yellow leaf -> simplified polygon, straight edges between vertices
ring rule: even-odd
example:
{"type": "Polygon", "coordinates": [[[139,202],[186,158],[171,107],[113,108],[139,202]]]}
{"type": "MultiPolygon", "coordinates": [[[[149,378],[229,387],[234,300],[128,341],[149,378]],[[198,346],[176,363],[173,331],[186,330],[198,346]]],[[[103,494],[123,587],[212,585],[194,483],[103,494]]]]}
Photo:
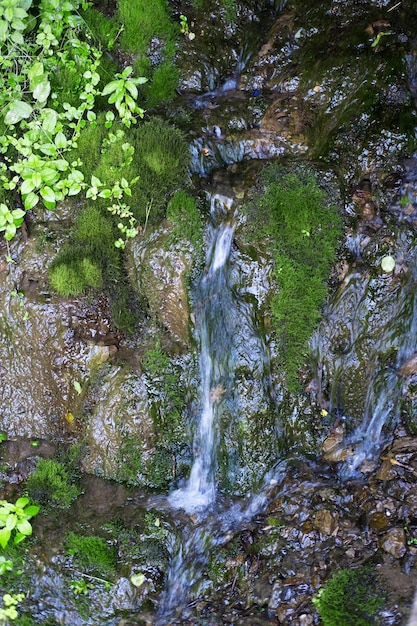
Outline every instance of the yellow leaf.
{"type": "Polygon", "coordinates": [[[74,417],[72,413],[71,412],[67,412],[65,416],[66,421],[70,424],[72,424],[74,421],[74,417]]]}

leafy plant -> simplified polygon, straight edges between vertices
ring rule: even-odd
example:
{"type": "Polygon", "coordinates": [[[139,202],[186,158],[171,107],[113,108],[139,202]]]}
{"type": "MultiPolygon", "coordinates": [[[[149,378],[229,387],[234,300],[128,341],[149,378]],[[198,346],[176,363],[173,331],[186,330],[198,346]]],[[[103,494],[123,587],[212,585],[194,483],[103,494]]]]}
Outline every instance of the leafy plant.
{"type": "Polygon", "coordinates": [[[135,78],[131,77],[134,68],[128,65],[120,74],[116,74],[115,79],[109,82],[104,88],[101,94],[103,96],[110,96],[108,100],[109,104],[114,104],[120,116],[122,123],[129,127],[132,123],[136,123],[135,113],[143,118],[144,110],[136,104],[138,94],[137,85],[143,84],[148,81],[146,77],[139,77],[135,78]]]}
{"type": "Polygon", "coordinates": [[[362,566],[355,570],[351,569],[341,570],[333,576],[312,600],[318,611],[324,626],[371,626],[376,624],[376,614],[382,607],[384,603],[383,597],[375,585],[375,576],[369,568],[362,566]]]}
{"type": "Polygon", "coordinates": [[[79,595],[81,594],[86,595],[88,594],[90,589],[94,589],[94,584],[90,583],[89,583],[83,578],[79,579],[71,580],[70,585],[71,590],[72,590],[75,595],[79,595]]]}
{"type": "Polygon", "coordinates": [[[14,621],[18,617],[17,606],[24,598],[26,596],[22,593],[12,594],[3,594],[3,607],[0,607],[0,622],[7,624],[10,620],[14,621]]]}
{"type": "Polygon", "coordinates": [[[18,544],[32,534],[32,527],[29,520],[39,512],[40,507],[35,505],[29,505],[30,500],[26,497],[21,497],[13,504],[5,500],[0,500],[0,545],[4,550],[13,535],[13,544],[18,544]]]}

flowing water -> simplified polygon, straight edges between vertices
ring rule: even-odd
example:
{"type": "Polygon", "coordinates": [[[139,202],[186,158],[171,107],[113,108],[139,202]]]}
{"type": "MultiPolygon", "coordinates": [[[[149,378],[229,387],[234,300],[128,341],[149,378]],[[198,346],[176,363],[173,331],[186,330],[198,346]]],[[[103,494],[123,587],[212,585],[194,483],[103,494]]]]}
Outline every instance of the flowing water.
{"type": "MultiPolygon", "coordinates": [[[[182,533],[171,545],[171,563],[167,578],[166,588],[160,603],[158,624],[181,623],[187,613],[186,607],[189,600],[202,594],[208,581],[204,581],[203,571],[209,557],[210,551],[229,540],[236,531],[262,510],[268,499],[268,489],[278,483],[283,476],[285,463],[280,464],[266,475],[256,497],[249,495],[238,502],[226,497],[216,485],[217,458],[222,404],[233,396],[236,335],[248,325],[239,312],[246,307],[240,300],[234,289],[234,271],[232,257],[233,234],[237,221],[231,198],[217,194],[211,197],[210,222],[207,235],[208,243],[205,269],[195,294],[195,312],[196,328],[200,349],[200,386],[201,408],[193,444],[194,460],[188,482],[169,496],[168,501],[180,521],[182,533]]],[[[256,344],[255,350],[262,355],[258,366],[264,371],[268,360],[263,340],[256,328],[252,327],[249,344],[256,344]]]]}

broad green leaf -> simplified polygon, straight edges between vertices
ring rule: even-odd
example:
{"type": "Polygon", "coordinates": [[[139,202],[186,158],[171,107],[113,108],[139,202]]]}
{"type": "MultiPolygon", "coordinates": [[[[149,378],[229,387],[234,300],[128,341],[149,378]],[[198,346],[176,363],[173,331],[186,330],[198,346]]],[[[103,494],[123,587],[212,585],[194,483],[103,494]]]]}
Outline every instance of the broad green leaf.
{"type": "Polygon", "coordinates": [[[47,108],[42,111],[42,115],[43,119],[42,126],[43,130],[48,133],[53,133],[57,124],[58,116],[57,112],[54,109],[47,108]]]}
{"type": "Polygon", "coordinates": [[[81,185],[78,183],[72,183],[68,190],[68,195],[71,196],[77,195],[81,190],[81,185]]]}
{"type": "Polygon", "coordinates": [[[10,514],[7,519],[5,528],[11,531],[12,530],[14,529],[17,523],[18,519],[16,514],[10,514]]]}
{"type": "Polygon", "coordinates": [[[131,93],[132,97],[136,99],[138,96],[138,92],[137,88],[133,82],[129,81],[126,84],[126,89],[131,93]]]}
{"type": "Polygon", "coordinates": [[[31,535],[32,533],[32,527],[28,520],[24,519],[23,519],[17,523],[17,527],[18,531],[24,535],[31,535]]]}
{"type": "Polygon", "coordinates": [[[91,177],[91,186],[95,187],[99,187],[102,186],[103,183],[100,180],[100,179],[93,175],[91,177]]]}
{"type": "Polygon", "coordinates": [[[4,549],[7,545],[9,541],[11,535],[11,531],[6,528],[2,528],[1,530],[0,528],[0,546],[4,549]]]}
{"type": "Polygon", "coordinates": [[[10,38],[15,44],[22,45],[25,43],[24,40],[23,35],[17,30],[15,30],[11,33],[10,38]]]}
{"type": "Polygon", "coordinates": [[[25,517],[29,519],[32,517],[36,516],[40,509],[40,507],[36,505],[29,505],[31,506],[26,507],[24,513],[25,513],[25,517]]]}
{"type": "Polygon", "coordinates": [[[39,200],[39,196],[33,192],[30,192],[27,196],[23,198],[25,209],[27,211],[31,209],[35,206],[36,206],[39,200]]]}
{"type": "Polygon", "coordinates": [[[29,178],[31,179],[24,180],[21,186],[20,190],[21,194],[26,195],[28,194],[35,189],[35,185],[33,181],[33,179],[29,178]]]}
{"type": "Polygon", "coordinates": [[[26,11],[32,6],[32,4],[33,0],[20,0],[20,4],[22,8],[26,11]]]}
{"type": "Polygon", "coordinates": [[[73,384],[74,388],[78,394],[81,394],[82,390],[81,384],[77,381],[74,381],[73,384]]]}
{"type": "Polygon", "coordinates": [[[13,20],[14,14],[14,9],[11,7],[7,7],[4,12],[4,16],[8,22],[11,22],[13,20]]]}
{"type": "Polygon", "coordinates": [[[59,173],[54,169],[50,167],[45,167],[45,168],[41,170],[41,175],[42,181],[48,185],[51,185],[55,183],[59,178],[59,173]]]}
{"type": "Polygon", "coordinates": [[[57,159],[50,163],[55,166],[56,166],[57,170],[62,171],[66,171],[69,167],[69,162],[64,159],[57,159]]]}
{"type": "Polygon", "coordinates": [[[0,19],[0,41],[4,42],[7,38],[9,27],[7,21],[0,19]]]}
{"type": "Polygon", "coordinates": [[[5,230],[5,233],[4,238],[7,240],[5,241],[10,241],[15,235],[17,231],[16,225],[12,223],[13,224],[8,224],[5,230]]]}
{"type": "Polygon", "coordinates": [[[12,102],[10,107],[5,116],[5,120],[4,120],[7,125],[13,125],[17,123],[23,119],[27,119],[31,115],[33,110],[31,106],[25,102],[18,100],[12,102]]]}
{"type": "Polygon", "coordinates": [[[51,89],[50,82],[48,81],[42,81],[33,91],[33,95],[34,99],[39,101],[40,102],[46,102],[50,94],[51,89]]]}
{"type": "Polygon", "coordinates": [[[144,77],[135,77],[137,78],[132,78],[131,77],[130,82],[136,85],[144,84],[144,83],[148,82],[148,78],[144,77]]]}
{"type": "Polygon", "coordinates": [[[62,132],[58,132],[54,138],[54,142],[57,148],[60,149],[64,149],[67,145],[67,140],[65,136],[62,132]]]}
{"type": "Polygon", "coordinates": [[[104,96],[108,95],[116,90],[121,82],[120,80],[110,81],[107,85],[106,84],[101,94],[103,96],[104,96]]]}
{"type": "Polygon", "coordinates": [[[46,143],[41,145],[40,144],[39,150],[44,154],[48,156],[52,156],[53,157],[57,155],[57,149],[55,145],[51,143],[46,143]]]}
{"type": "Polygon", "coordinates": [[[107,199],[111,197],[112,194],[110,189],[103,189],[98,195],[99,197],[107,199]]]}
{"type": "Polygon", "coordinates": [[[12,216],[14,221],[22,219],[25,217],[25,211],[24,211],[21,209],[14,209],[12,212],[12,216]]]}
{"type": "Polygon", "coordinates": [[[55,196],[54,192],[51,187],[47,186],[45,186],[40,189],[40,195],[42,196],[43,200],[45,200],[48,202],[55,202],[55,196]]]}
{"type": "Polygon", "coordinates": [[[20,543],[25,539],[27,535],[24,535],[26,534],[20,532],[16,532],[14,539],[14,544],[16,544],[16,545],[20,543]]]}
{"type": "Polygon", "coordinates": [[[55,201],[51,202],[47,201],[48,200],[43,200],[43,205],[44,203],[45,208],[52,211],[55,210],[56,206],[56,202],[55,201]]]}
{"type": "Polygon", "coordinates": [[[31,82],[35,77],[44,75],[44,68],[43,63],[39,61],[35,61],[30,67],[29,71],[28,72],[28,77],[31,82]]]}

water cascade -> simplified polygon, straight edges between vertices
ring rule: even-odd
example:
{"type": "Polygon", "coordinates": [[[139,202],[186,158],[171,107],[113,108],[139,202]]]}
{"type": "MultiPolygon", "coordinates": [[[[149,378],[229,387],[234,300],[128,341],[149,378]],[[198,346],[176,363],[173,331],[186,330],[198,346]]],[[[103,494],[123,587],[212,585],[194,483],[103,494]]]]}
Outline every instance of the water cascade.
{"type": "Polygon", "coordinates": [[[188,481],[169,496],[168,501],[181,524],[182,533],[171,546],[171,564],[167,579],[166,589],[161,599],[158,624],[175,623],[176,617],[184,618],[184,609],[190,596],[200,595],[204,590],[202,572],[211,550],[227,541],[240,526],[246,523],[261,511],[267,501],[268,487],[277,484],[284,472],[284,463],[265,475],[256,496],[249,495],[239,501],[224,497],[218,498],[216,471],[222,406],[230,401],[236,409],[234,394],[234,370],[239,333],[243,333],[248,342],[247,351],[253,349],[259,357],[257,365],[259,369],[260,377],[264,377],[269,362],[263,340],[255,327],[246,303],[240,300],[234,289],[235,275],[232,260],[232,243],[237,217],[232,210],[233,201],[229,198],[218,194],[211,198],[211,220],[207,231],[208,247],[206,257],[206,266],[195,294],[195,326],[200,349],[200,391],[201,407],[193,444],[194,460],[188,481]]]}

